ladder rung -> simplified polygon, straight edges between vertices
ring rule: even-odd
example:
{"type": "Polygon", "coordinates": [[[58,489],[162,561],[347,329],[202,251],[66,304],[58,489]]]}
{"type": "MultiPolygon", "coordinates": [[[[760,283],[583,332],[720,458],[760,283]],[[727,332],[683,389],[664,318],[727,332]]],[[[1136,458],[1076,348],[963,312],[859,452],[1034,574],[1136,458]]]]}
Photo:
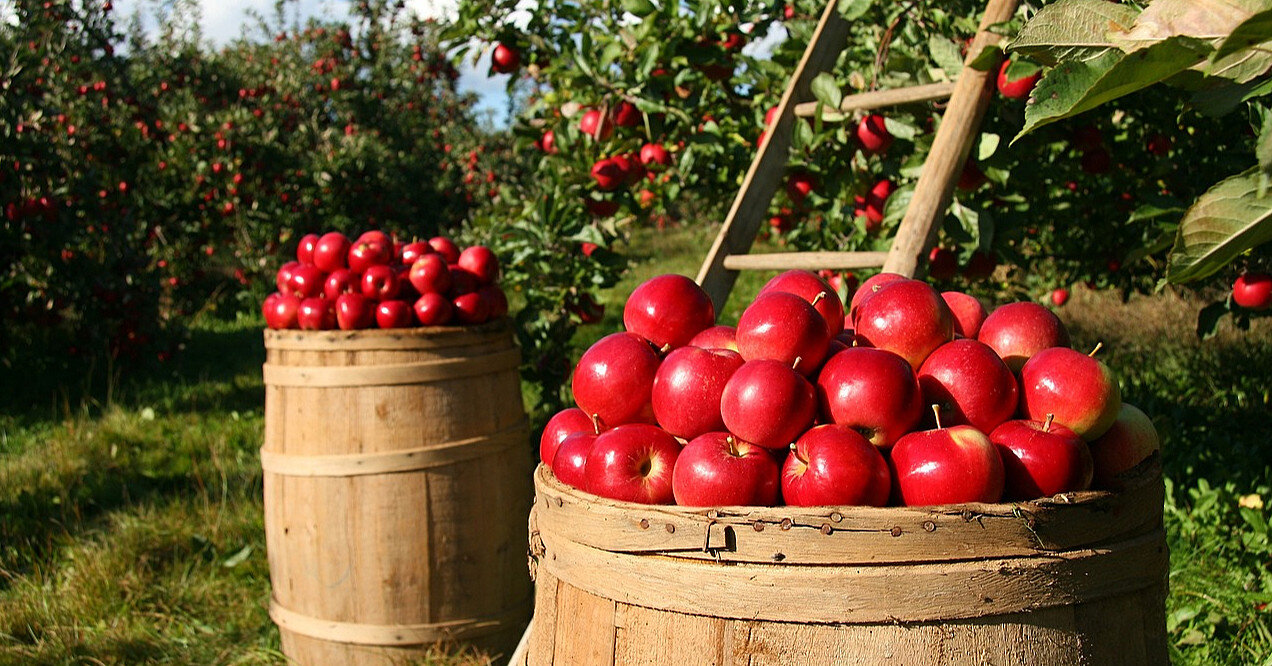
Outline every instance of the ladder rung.
{"type": "Polygon", "coordinates": [[[830,269],[834,270],[845,269],[878,268],[884,265],[888,252],[849,252],[815,251],[813,252],[798,252],[743,254],[730,255],[724,258],[723,265],[727,270],[785,270],[800,269],[809,270],[830,269]]]}
{"type": "MultiPolygon", "coordinates": [[[[941,82],[898,88],[872,91],[850,95],[843,98],[839,110],[843,112],[874,109],[944,99],[950,97],[954,88],[954,82],[941,82]]],[[[794,114],[799,117],[812,117],[816,112],[819,102],[808,102],[795,105],[794,114]]]]}

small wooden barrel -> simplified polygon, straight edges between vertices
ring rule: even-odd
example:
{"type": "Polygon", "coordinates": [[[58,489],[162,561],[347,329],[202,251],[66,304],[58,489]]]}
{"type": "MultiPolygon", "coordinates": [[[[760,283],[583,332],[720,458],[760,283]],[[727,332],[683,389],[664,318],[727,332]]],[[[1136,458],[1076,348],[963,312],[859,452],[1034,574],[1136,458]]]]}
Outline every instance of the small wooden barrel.
{"type": "Polygon", "coordinates": [[[1159,474],[1123,493],[1085,492],[1017,504],[972,504],[921,508],[797,507],[697,509],[649,506],[611,501],[564,486],[543,466],[535,474],[537,496],[531,516],[532,571],[536,578],[536,608],[526,651],[527,664],[774,664],[897,664],[909,666],[984,664],[1022,666],[1167,664],[1164,606],[1168,557],[1162,525],[1163,488],[1159,474]]]}
{"type": "Polygon", "coordinates": [[[524,518],[531,501],[532,456],[517,370],[519,354],[506,321],[468,328],[343,331],[265,331],[265,432],[263,449],[265,530],[272,585],[271,616],[280,628],[284,654],[301,665],[401,663],[441,644],[464,643],[509,655],[530,614],[531,584],[526,572],[524,518]]]}

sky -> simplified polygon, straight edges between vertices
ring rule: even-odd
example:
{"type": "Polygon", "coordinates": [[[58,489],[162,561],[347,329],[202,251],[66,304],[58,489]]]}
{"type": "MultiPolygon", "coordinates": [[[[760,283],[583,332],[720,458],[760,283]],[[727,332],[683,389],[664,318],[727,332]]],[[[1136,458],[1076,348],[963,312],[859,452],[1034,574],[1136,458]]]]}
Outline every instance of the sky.
{"type": "MultiPolygon", "coordinates": [[[[248,9],[267,15],[273,11],[274,0],[201,0],[201,28],[205,39],[218,47],[242,35],[244,27],[249,24],[248,9]]],[[[479,98],[477,112],[490,111],[496,124],[505,125],[507,100],[506,87],[509,75],[489,75],[489,57],[488,50],[477,64],[467,59],[460,68],[460,77],[457,83],[461,92],[476,92],[479,98]]],[[[298,0],[289,7],[289,18],[295,12],[303,23],[309,17],[339,19],[348,16],[349,0],[298,0]]],[[[406,0],[407,9],[426,17],[454,16],[457,0],[406,0]]],[[[133,13],[141,11],[145,26],[153,25],[153,0],[112,0],[118,20],[124,24],[133,13]]]]}

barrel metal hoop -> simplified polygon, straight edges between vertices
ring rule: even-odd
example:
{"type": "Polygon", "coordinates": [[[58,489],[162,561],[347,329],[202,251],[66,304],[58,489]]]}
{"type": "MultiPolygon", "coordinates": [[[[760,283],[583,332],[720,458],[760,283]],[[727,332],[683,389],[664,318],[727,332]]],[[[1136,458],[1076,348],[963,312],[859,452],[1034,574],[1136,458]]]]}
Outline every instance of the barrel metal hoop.
{"type": "Polygon", "coordinates": [[[355,387],[405,385],[464,378],[514,369],[520,365],[521,358],[519,349],[512,348],[491,354],[400,364],[337,366],[291,366],[268,363],[263,365],[264,383],[268,386],[285,386],[315,388],[355,387]]]}
{"type": "Polygon", "coordinates": [[[404,647],[456,640],[469,640],[520,627],[526,620],[531,606],[528,599],[497,616],[455,619],[441,622],[405,625],[382,625],[342,622],[312,617],[286,608],[275,598],[271,597],[269,615],[282,630],[326,641],[345,644],[404,647]]]}
{"type": "Polygon", "coordinates": [[[272,452],[262,448],[260,452],[262,467],[265,472],[284,476],[301,477],[342,477],[409,472],[449,465],[497,453],[515,444],[524,444],[528,434],[528,425],[524,418],[513,426],[495,433],[416,448],[385,452],[320,455],[297,455],[272,452]]]}

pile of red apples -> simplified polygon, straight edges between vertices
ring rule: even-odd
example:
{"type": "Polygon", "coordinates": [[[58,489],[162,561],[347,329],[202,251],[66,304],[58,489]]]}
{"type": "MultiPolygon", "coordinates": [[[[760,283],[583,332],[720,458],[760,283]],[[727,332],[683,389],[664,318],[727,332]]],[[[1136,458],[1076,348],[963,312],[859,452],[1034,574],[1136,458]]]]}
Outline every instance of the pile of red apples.
{"type": "Polygon", "coordinates": [[[712,301],[696,283],[681,275],[660,275],[636,287],[624,306],[625,329],[596,341],[579,359],[570,385],[576,405],[552,416],[541,437],[540,457],[560,481],[585,491],[620,501],[691,506],[930,505],[1028,500],[1092,488],[1118,490],[1120,477],[1160,449],[1153,423],[1141,410],[1122,402],[1116,376],[1093,354],[1071,348],[1065,325],[1048,309],[1032,302],[1014,302],[988,312],[976,298],[960,292],[939,292],[926,282],[883,272],[863,282],[846,310],[837,293],[816,273],[790,270],[768,281],[734,326],[717,325],[712,301]]]}
{"type": "Polygon", "coordinates": [[[417,326],[474,325],[506,315],[508,308],[507,297],[496,282],[499,271],[498,258],[487,246],[475,245],[462,249],[448,237],[438,236],[425,241],[401,242],[385,232],[376,230],[363,233],[353,240],[338,231],[303,236],[298,246],[295,260],[281,265],[276,278],[277,291],[266,298],[262,307],[267,326],[272,329],[339,330],[408,328],[417,326]]]}

